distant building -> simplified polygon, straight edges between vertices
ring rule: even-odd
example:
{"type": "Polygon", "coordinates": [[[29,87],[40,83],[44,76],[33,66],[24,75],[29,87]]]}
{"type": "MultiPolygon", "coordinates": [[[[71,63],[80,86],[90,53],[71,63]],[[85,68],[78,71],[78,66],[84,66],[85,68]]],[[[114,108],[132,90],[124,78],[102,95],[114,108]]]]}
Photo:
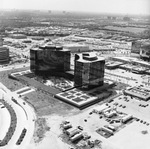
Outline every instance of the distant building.
{"type": "Polygon", "coordinates": [[[63,46],[64,48],[70,50],[72,54],[73,53],[84,52],[89,52],[90,50],[88,45],[80,44],[67,44],[63,46]]]}
{"type": "Polygon", "coordinates": [[[44,40],[44,37],[33,37],[30,39],[39,41],[41,40],[44,40]]]}
{"type": "Polygon", "coordinates": [[[24,40],[23,43],[32,43],[32,41],[27,39],[28,40],[24,40]]]}
{"type": "Polygon", "coordinates": [[[139,56],[140,52],[141,42],[137,41],[134,41],[132,42],[131,53],[138,54],[139,56]]]}
{"type": "Polygon", "coordinates": [[[9,48],[1,46],[0,49],[0,63],[8,63],[9,61],[9,48]]]}
{"type": "Polygon", "coordinates": [[[116,17],[112,17],[113,20],[116,20],[118,18],[116,17]]]}
{"type": "Polygon", "coordinates": [[[111,16],[107,16],[107,19],[111,19],[111,16]]]}
{"type": "Polygon", "coordinates": [[[107,69],[115,69],[119,67],[121,65],[123,65],[123,62],[109,61],[105,64],[105,65],[107,69]]]}
{"type": "Polygon", "coordinates": [[[91,86],[99,85],[103,85],[104,79],[104,73],[105,59],[103,58],[99,58],[96,56],[94,55],[93,57],[92,53],[88,54],[84,53],[86,54],[76,54],[75,57],[75,63],[74,76],[74,80],[75,86],[79,86],[86,85],[90,87],[91,86]]]}
{"type": "Polygon", "coordinates": [[[132,19],[130,17],[126,16],[122,18],[124,19],[122,20],[126,21],[130,21],[132,19]]]}
{"type": "Polygon", "coordinates": [[[14,39],[26,39],[28,37],[26,35],[20,34],[10,34],[10,37],[14,39]]]}
{"type": "Polygon", "coordinates": [[[70,69],[70,51],[66,50],[65,50],[60,46],[49,45],[45,45],[38,48],[30,49],[30,67],[31,71],[39,73],[38,72],[46,71],[47,72],[60,72],[69,71],[70,69]]]}
{"type": "Polygon", "coordinates": [[[116,20],[116,17],[112,16],[107,16],[107,19],[112,20],[116,20]]]}
{"type": "Polygon", "coordinates": [[[125,69],[129,70],[133,68],[133,65],[135,65],[139,67],[140,66],[145,67],[147,68],[145,69],[150,68],[150,63],[145,61],[140,60],[142,59],[137,59],[129,57],[128,58],[126,57],[127,58],[123,57],[125,58],[119,57],[112,57],[110,58],[114,61],[119,61],[120,62],[127,63],[119,66],[119,67],[125,69]]]}
{"type": "Polygon", "coordinates": [[[140,51],[140,57],[145,60],[148,61],[150,61],[150,43],[148,44],[142,45],[140,51]]]}
{"type": "Polygon", "coordinates": [[[132,53],[137,54],[144,59],[149,59],[150,55],[150,40],[139,40],[132,42],[131,54],[132,53]]]}

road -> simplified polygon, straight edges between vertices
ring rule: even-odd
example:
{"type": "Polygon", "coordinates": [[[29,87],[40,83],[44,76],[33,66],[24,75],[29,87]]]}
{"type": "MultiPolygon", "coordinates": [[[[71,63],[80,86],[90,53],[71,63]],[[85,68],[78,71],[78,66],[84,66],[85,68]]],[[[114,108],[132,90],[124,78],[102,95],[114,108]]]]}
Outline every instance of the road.
{"type": "Polygon", "coordinates": [[[29,67],[30,65],[30,63],[24,63],[22,64],[15,64],[11,65],[7,64],[9,65],[4,67],[0,66],[0,71],[5,71],[15,69],[26,67],[29,67]]]}
{"type": "MultiPolygon", "coordinates": [[[[17,124],[16,129],[11,139],[6,146],[2,147],[0,147],[0,149],[18,149],[16,148],[26,149],[31,140],[32,139],[35,127],[35,122],[36,116],[33,108],[28,105],[28,103],[27,103],[20,98],[18,96],[15,92],[12,92],[6,88],[3,84],[0,83],[0,94],[3,94],[4,100],[5,100],[11,105],[15,112],[17,117],[17,124]],[[16,145],[16,143],[20,136],[22,131],[25,127],[27,130],[26,134],[21,144],[20,145],[16,145]],[[17,104],[13,101],[12,100],[12,96],[16,101],[17,99],[18,104],[17,104]],[[22,103],[24,102],[25,104],[22,103]]],[[[4,122],[3,125],[5,125],[4,122]]]]}
{"type": "MultiPolygon", "coordinates": [[[[5,137],[5,133],[6,134],[8,130],[10,125],[11,119],[9,111],[5,108],[3,108],[4,106],[0,101],[0,140],[1,140],[5,137]]],[[[0,95],[0,100],[2,97],[0,93],[0,95]]]]}

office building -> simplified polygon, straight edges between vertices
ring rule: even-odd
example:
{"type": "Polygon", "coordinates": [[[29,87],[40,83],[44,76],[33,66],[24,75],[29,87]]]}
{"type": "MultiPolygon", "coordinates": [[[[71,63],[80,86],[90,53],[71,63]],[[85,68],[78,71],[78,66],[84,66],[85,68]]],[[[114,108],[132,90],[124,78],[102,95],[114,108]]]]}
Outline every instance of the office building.
{"type": "Polygon", "coordinates": [[[105,59],[103,58],[99,58],[94,54],[93,56],[93,53],[87,54],[89,53],[85,53],[83,54],[76,54],[75,57],[75,63],[74,76],[74,80],[75,86],[86,86],[91,87],[89,86],[103,85],[104,79],[104,73],[105,59]]]}
{"type": "Polygon", "coordinates": [[[30,67],[31,71],[39,73],[37,72],[60,72],[69,71],[70,69],[70,51],[66,50],[64,50],[61,46],[47,45],[43,45],[45,46],[41,46],[38,48],[30,49],[30,67]]]}

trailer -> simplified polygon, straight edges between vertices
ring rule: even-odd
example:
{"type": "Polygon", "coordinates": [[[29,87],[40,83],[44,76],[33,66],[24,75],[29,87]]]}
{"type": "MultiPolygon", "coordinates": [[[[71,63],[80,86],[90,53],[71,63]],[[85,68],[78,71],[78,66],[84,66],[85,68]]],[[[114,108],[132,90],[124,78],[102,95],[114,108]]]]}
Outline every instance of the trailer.
{"type": "Polygon", "coordinates": [[[111,107],[106,109],[105,109],[102,111],[103,113],[104,114],[109,111],[113,109],[111,107]]]}
{"type": "Polygon", "coordinates": [[[132,115],[128,115],[122,118],[122,123],[125,123],[133,118],[133,116],[132,115]]]}
{"type": "Polygon", "coordinates": [[[71,131],[69,135],[69,137],[72,137],[81,132],[82,131],[78,129],[74,129],[76,130],[71,131]]]}
{"type": "Polygon", "coordinates": [[[70,138],[71,142],[74,142],[82,138],[84,136],[82,135],[84,134],[81,133],[77,134],[74,136],[70,138]]]}
{"type": "Polygon", "coordinates": [[[116,112],[115,111],[111,111],[109,112],[105,112],[104,114],[106,117],[110,118],[115,115],[116,115],[116,112]]]}
{"type": "Polygon", "coordinates": [[[112,131],[112,130],[105,127],[103,127],[100,129],[112,135],[115,133],[112,131]]]}
{"type": "Polygon", "coordinates": [[[93,112],[101,114],[99,113],[103,113],[101,112],[109,107],[105,104],[103,104],[103,105],[95,107],[93,110],[93,112]]]}
{"type": "Polygon", "coordinates": [[[64,126],[63,124],[63,129],[67,130],[68,129],[72,128],[72,125],[70,124],[65,124],[64,126]]]}
{"type": "Polygon", "coordinates": [[[113,131],[113,132],[116,131],[116,127],[115,127],[111,125],[106,125],[108,126],[103,126],[105,127],[113,131]]]}

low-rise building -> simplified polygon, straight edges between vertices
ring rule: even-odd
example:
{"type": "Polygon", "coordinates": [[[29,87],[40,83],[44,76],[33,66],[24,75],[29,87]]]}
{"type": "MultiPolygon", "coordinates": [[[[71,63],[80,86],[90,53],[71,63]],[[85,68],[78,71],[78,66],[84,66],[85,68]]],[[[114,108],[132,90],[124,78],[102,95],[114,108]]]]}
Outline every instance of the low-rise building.
{"type": "Polygon", "coordinates": [[[105,66],[107,67],[105,68],[111,69],[115,69],[119,67],[121,65],[123,65],[123,62],[109,61],[107,62],[106,62],[105,66]]]}
{"type": "Polygon", "coordinates": [[[124,94],[131,95],[129,96],[137,97],[138,98],[146,101],[150,99],[150,90],[143,88],[138,87],[134,87],[129,89],[128,89],[124,91],[124,94]]]}
{"type": "Polygon", "coordinates": [[[89,46],[84,44],[66,44],[62,46],[65,48],[63,49],[67,49],[71,51],[71,53],[78,53],[83,52],[87,52],[91,51],[89,48],[89,46]]]}

